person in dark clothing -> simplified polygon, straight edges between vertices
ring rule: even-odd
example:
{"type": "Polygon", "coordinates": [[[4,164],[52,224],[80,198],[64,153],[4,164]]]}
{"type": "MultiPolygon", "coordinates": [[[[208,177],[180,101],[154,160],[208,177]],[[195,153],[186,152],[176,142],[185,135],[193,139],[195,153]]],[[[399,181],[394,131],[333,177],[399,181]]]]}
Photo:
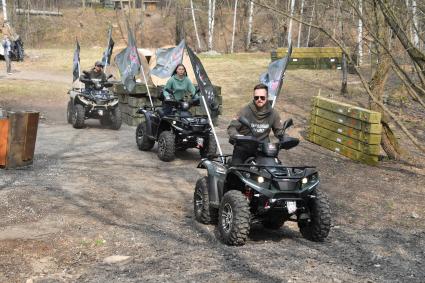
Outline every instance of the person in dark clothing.
{"type": "Polygon", "coordinates": [[[100,88],[101,86],[100,82],[106,82],[107,80],[105,73],[103,71],[103,63],[99,61],[98,61],[94,63],[96,64],[95,65],[90,71],[86,71],[82,72],[85,73],[80,77],[80,81],[84,83],[86,86],[86,88],[90,88],[94,84],[95,88],[100,88]]]}
{"type": "MultiPolygon", "coordinates": [[[[262,142],[268,142],[270,132],[272,129],[274,134],[277,138],[281,138],[283,134],[283,124],[277,111],[273,109],[268,101],[268,89],[266,85],[262,84],[259,84],[254,87],[253,101],[241,109],[236,117],[231,122],[227,130],[230,138],[234,138],[240,135],[252,135],[262,142]],[[253,131],[253,133],[245,126],[238,121],[239,117],[245,117],[249,122],[253,131]]],[[[248,157],[255,156],[256,148],[245,145],[235,145],[232,157],[232,164],[243,164],[248,157]]]]}

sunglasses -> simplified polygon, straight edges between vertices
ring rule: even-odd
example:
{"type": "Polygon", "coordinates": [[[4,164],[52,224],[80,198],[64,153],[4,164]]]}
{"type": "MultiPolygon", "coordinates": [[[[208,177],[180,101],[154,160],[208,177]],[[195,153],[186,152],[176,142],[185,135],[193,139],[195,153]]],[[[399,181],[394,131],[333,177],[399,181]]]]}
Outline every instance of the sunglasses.
{"type": "Polygon", "coordinates": [[[265,101],[266,100],[266,96],[254,96],[254,100],[256,101],[260,99],[260,100],[265,101]]]}

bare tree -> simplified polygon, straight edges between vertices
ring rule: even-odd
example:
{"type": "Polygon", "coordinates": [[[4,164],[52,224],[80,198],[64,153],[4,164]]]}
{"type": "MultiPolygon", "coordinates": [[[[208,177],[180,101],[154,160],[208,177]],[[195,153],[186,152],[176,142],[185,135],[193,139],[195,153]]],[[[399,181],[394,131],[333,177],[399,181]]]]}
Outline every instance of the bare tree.
{"type": "Polygon", "coordinates": [[[246,43],[246,50],[248,50],[250,46],[251,40],[252,30],[253,20],[254,6],[254,2],[252,1],[250,1],[249,17],[248,22],[248,29],[246,43]]]}
{"type": "Polygon", "coordinates": [[[200,40],[197,28],[196,20],[195,15],[193,3],[193,0],[190,0],[191,10],[195,32],[196,37],[198,46],[199,51],[200,50],[202,49],[200,40]]]}
{"type": "Polygon", "coordinates": [[[236,26],[237,10],[238,0],[235,0],[234,10],[233,21],[232,37],[230,53],[233,53],[234,49],[234,44],[235,36],[236,26]]]}
{"type": "MultiPolygon", "coordinates": [[[[302,28],[302,22],[299,22],[298,32],[298,36],[297,47],[300,47],[301,40],[302,28]]],[[[303,18],[304,2],[304,0],[301,0],[300,17],[301,21],[303,18]]]]}

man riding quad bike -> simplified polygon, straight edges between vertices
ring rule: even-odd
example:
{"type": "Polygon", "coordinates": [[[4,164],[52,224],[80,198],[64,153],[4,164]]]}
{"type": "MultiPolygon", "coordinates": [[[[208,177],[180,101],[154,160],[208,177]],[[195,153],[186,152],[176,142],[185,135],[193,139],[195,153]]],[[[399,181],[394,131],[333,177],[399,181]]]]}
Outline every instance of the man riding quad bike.
{"type": "Polygon", "coordinates": [[[285,130],[293,124],[291,119],[282,124],[279,115],[271,106],[268,101],[268,91],[267,86],[260,84],[254,87],[253,101],[239,111],[239,117],[231,122],[228,128],[231,142],[234,146],[233,156],[219,156],[220,160],[204,159],[197,167],[207,169],[208,176],[199,179],[196,185],[194,195],[194,210],[196,219],[205,224],[218,222],[218,230],[224,242],[230,245],[241,245],[245,243],[252,223],[261,222],[266,228],[278,229],[287,221],[296,221],[303,236],[314,241],[321,241],[327,237],[330,227],[330,215],[327,197],[318,188],[319,180],[318,173],[315,168],[306,166],[290,167],[282,164],[278,157],[279,152],[282,148],[287,150],[298,145],[299,140],[285,136],[285,130]],[[272,129],[279,141],[278,143],[271,143],[268,136],[272,129]]]}
{"type": "Polygon", "coordinates": [[[173,90],[167,89],[172,99],[165,99],[164,95],[161,98],[163,101],[162,107],[153,107],[145,106],[137,112],[144,115],[144,120],[137,126],[136,133],[136,142],[139,149],[145,151],[151,150],[156,142],[158,142],[158,158],[163,161],[172,161],[175,157],[176,151],[182,151],[191,148],[198,148],[201,156],[206,157],[210,155],[215,155],[217,147],[208,119],[207,115],[193,115],[189,110],[191,106],[199,105],[199,98],[193,96],[189,101],[181,100],[174,100],[173,90]]]}
{"type": "Polygon", "coordinates": [[[96,66],[89,72],[83,70],[83,75],[80,76],[80,81],[85,84],[85,88],[74,88],[68,92],[70,96],[67,109],[67,122],[72,124],[74,128],[83,128],[86,119],[99,119],[102,126],[108,126],[115,130],[120,129],[122,122],[121,112],[118,106],[118,99],[108,88],[113,85],[107,80],[113,76],[111,75],[107,78],[101,69],[103,66],[101,62],[96,62],[96,66]]]}

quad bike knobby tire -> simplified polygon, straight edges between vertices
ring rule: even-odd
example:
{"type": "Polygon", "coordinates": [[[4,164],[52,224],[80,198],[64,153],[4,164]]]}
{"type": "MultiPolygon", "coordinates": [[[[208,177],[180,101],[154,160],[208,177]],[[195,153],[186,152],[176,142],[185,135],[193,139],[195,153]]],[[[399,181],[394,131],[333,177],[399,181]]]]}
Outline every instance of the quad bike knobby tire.
{"type": "Polygon", "coordinates": [[[194,196],[194,209],[195,219],[199,222],[206,224],[213,224],[217,223],[218,215],[218,210],[214,208],[210,207],[209,201],[208,186],[208,182],[207,177],[203,177],[198,180],[195,187],[194,196]]]}
{"type": "Polygon", "coordinates": [[[139,149],[140,150],[146,151],[151,150],[155,143],[155,141],[150,139],[147,135],[147,127],[146,122],[143,122],[139,124],[136,129],[136,142],[139,149]]]}
{"type": "Polygon", "coordinates": [[[285,222],[283,215],[275,214],[277,215],[273,215],[263,220],[262,223],[265,228],[273,230],[277,230],[281,228],[284,224],[285,222]]]}
{"type": "Polygon", "coordinates": [[[73,105],[72,100],[69,100],[67,107],[67,122],[70,124],[72,124],[73,107],[73,105]]]}
{"type": "Polygon", "coordinates": [[[159,135],[158,142],[158,156],[160,160],[168,162],[168,161],[172,161],[175,157],[175,135],[170,131],[164,131],[159,135]]]}
{"type": "Polygon", "coordinates": [[[245,196],[240,191],[232,190],[224,195],[220,205],[219,211],[218,228],[220,234],[225,244],[232,245],[243,245],[247,239],[250,229],[250,211],[248,203],[245,196]]]}
{"type": "Polygon", "coordinates": [[[110,112],[111,128],[111,129],[115,130],[119,130],[122,124],[122,117],[120,108],[117,106],[110,112]]]}
{"type": "Polygon", "coordinates": [[[111,119],[109,114],[106,114],[100,118],[100,123],[103,127],[107,127],[111,125],[111,119]]]}
{"type": "Polygon", "coordinates": [[[316,189],[315,198],[309,199],[307,204],[310,212],[310,219],[306,220],[298,221],[298,226],[303,237],[309,240],[318,242],[322,242],[328,235],[330,230],[331,222],[331,217],[329,203],[328,199],[326,194],[316,189]]]}
{"type": "Polygon", "coordinates": [[[205,146],[200,149],[200,154],[202,158],[206,158],[209,156],[215,155],[217,150],[217,145],[213,135],[209,135],[208,139],[204,145],[205,146]]]}
{"type": "Polygon", "coordinates": [[[73,108],[72,123],[73,127],[77,129],[85,127],[84,126],[85,114],[85,110],[83,106],[80,104],[75,104],[73,108]]]}

